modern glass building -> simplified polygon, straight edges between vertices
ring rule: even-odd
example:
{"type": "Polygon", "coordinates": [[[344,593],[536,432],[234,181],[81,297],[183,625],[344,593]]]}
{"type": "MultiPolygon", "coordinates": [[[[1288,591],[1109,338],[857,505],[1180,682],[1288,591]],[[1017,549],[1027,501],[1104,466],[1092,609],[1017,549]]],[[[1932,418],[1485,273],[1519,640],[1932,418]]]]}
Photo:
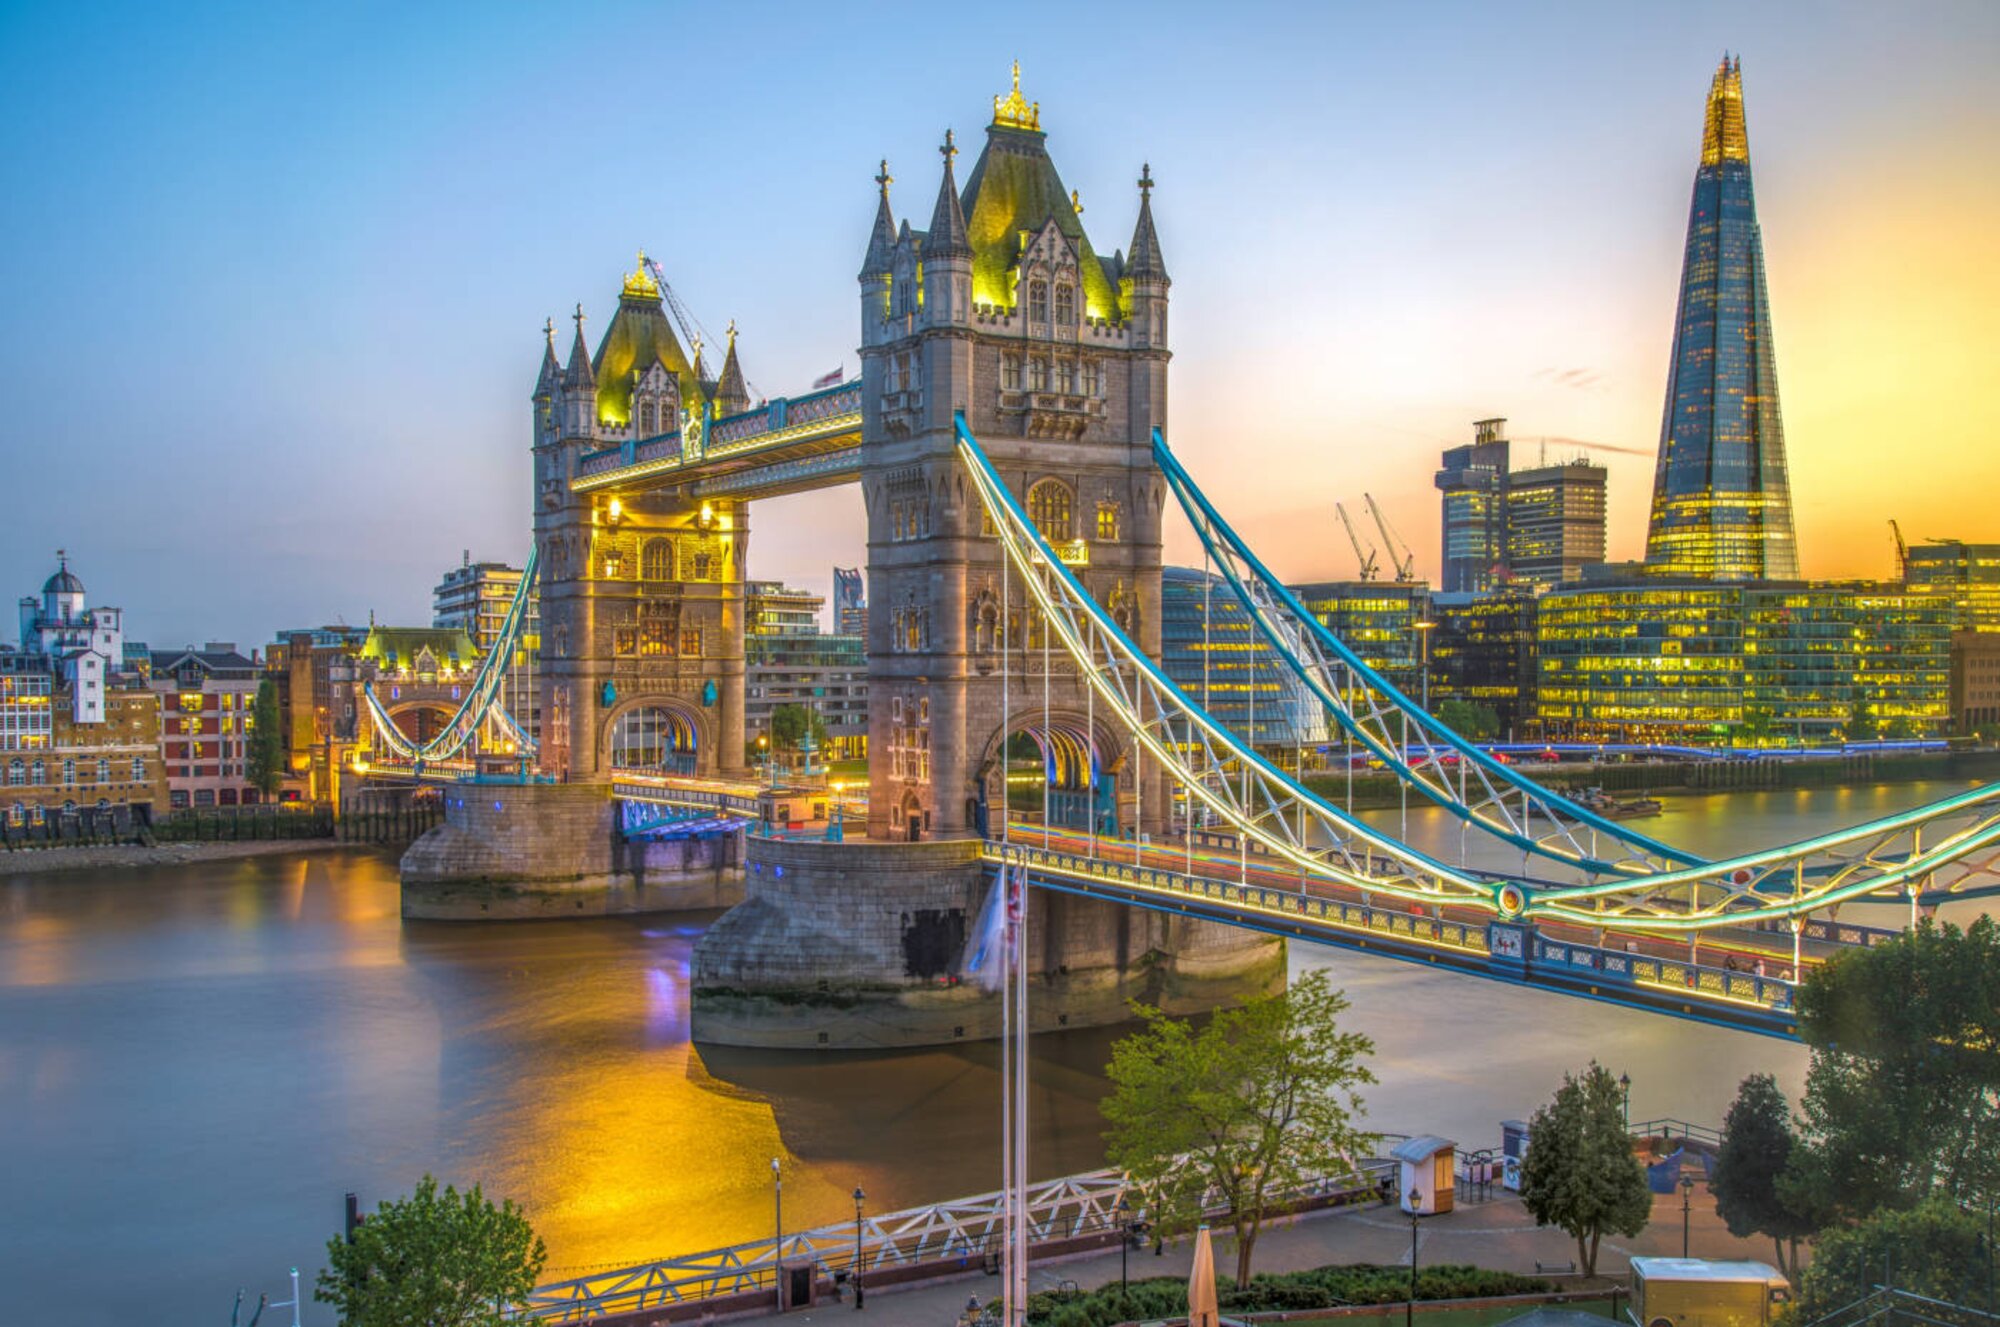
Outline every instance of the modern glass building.
{"type": "Polygon", "coordinates": [[[1933,540],[1908,548],[1903,559],[1905,586],[1913,591],[1946,599],[1952,604],[1957,626],[1962,630],[1983,633],[2000,633],[2000,544],[1970,544],[1957,540],[1933,540]]]}
{"type": "Polygon", "coordinates": [[[1583,458],[1514,471],[1504,417],[1474,421],[1475,442],[1444,451],[1434,481],[1442,496],[1442,594],[1482,593],[1497,586],[1520,583],[1549,587],[1581,578],[1584,567],[1603,562],[1606,545],[1606,470],[1583,458]]]}
{"type": "Polygon", "coordinates": [[[1537,660],[1537,603],[1532,586],[1508,586],[1477,596],[1439,594],[1432,600],[1431,615],[1436,624],[1430,644],[1430,694],[1434,710],[1450,699],[1490,706],[1498,722],[1498,737],[1528,737],[1536,712],[1537,660]]]}
{"type": "Polygon", "coordinates": [[[1420,582],[1383,582],[1339,581],[1289,586],[1305,608],[1364,661],[1412,699],[1421,697],[1429,648],[1422,639],[1429,621],[1430,587],[1420,582]]]}
{"type": "Polygon", "coordinates": [[[1647,542],[1648,572],[1679,580],[1793,580],[1799,576],[1760,231],[1756,220],[1739,63],[1726,57],[1713,79],[1706,106],[1700,163],[1694,181],[1647,542]]]}
{"type": "Polygon", "coordinates": [[[1162,571],[1162,665],[1171,680],[1236,734],[1248,734],[1257,747],[1278,750],[1324,742],[1326,731],[1315,700],[1294,672],[1265,644],[1225,580],[1191,568],[1166,567],[1162,571]]]}
{"type": "Polygon", "coordinates": [[[1505,504],[1510,455],[1502,418],[1475,421],[1475,442],[1444,451],[1434,481],[1441,494],[1442,571],[1441,590],[1447,594],[1483,592],[1503,578],[1506,558],[1505,504]]]}

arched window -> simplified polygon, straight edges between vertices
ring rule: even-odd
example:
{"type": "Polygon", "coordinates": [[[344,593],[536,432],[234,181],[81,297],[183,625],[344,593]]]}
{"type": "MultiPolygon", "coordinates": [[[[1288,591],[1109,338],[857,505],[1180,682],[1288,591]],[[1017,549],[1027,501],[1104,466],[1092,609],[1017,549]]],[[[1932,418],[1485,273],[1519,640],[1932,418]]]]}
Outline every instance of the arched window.
{"type": "Polygon", "coordinates": [[[639,433],[642,438],[654,436],[657,431],[657,411],[654,402],[647,400],[641,403],[639,409],[639,433]]]}
{"type": "Polygon", "coordinates": [[[642,549],[641,578],[647,581],[668,581],[672,579],[674,562],[672,542],[664,537],[647,540],[642,549]]]}
{"type": "Polygon", "coordinates": [[[694,554],[691,575],[691,579],[698,580],[709,580],[712,559],[711,554],[704,552],[694,554]]]}
{"type": "Polygon", "coordinates": [[[17,800],[12,806],[9,813],[10,821],[15,825],[22,825],[27,818],[25,805],[17,800]]]}
{"type": "Polygon", "coordinates": [[[42,760],[36,759],[31,766],[31,784],[38,786],[44,784],[46,780],[46,766],[42,760]]]}
{"type": "Polygon", "coordinates": [[[611,736],[611,764],[616,769],[690,773],[694,767],[697,742],[694,728],[686,716],[679,711],[661,706],[641,706],[628,711],[619,717],[611,736]]]}
{"type": "Polygon", "coordinates": [[[1074,540],[1073,496],[1068,485],[1057,479],[1044,479],[1030,488],[1028,507],[1031,518],[1044,537],[1052,544],[1067,544],[1074,540]]]}
{"type": "Polygon", "coordinates": [[[8,781],[11,786],[19,786],[26,783],[26,765],[20,758],[15,758],[10,763],[8,773],[8,781]]]}
{"type": "Polygon", "coordinates": [[[1056,284],[1054,302],[1054,320],[1058,326],[1072,326],[1076,323],[1075,288],[1066,281],[1056,284]]]}
{"type": "Polygon", "coordinates": [[[1119,537],[1119,506],[1113,502],[1098,502],[1096,514],[1096,538],[1103,541],[1116,541],[1119,537]]]}
{"type": "Polygon", "coordinates": [[[1032,323],[1046,323],[1049,319],[1049,286],[1047,280],[1035,279],[1030,281],[1028,293],[1028,317],[1032,323]]]}

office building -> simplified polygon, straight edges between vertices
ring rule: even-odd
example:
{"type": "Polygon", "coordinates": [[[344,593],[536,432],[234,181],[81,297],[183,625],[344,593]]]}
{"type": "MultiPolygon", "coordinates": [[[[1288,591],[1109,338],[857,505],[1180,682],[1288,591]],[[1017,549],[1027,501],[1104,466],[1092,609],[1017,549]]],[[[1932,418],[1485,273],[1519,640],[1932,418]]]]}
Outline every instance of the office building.
{"type": "Polygon", "coordinates": [[[1226,580],[1193,568],[1162,568],[1161,667],[1175,684],[1235,734],[1248,735],[1255,746],[1277,753],[1327,740],[1318,702],[1295,673],[1262,638],[1226,580]]]}
{"type": "Polygon", "coordinates": [[[1941,597],[1951,602],[1956,626],[1970,632],[2000,633],[2000,544],[1973,544],[1957,540],[1933,539],[1907,548],[1902,555],[1904,585],[1916,592],[1941,597]]]}
{"type": "Polygon", "coordinates": [[[165,764],[170,807],[174,809],[225,807],[256,804],[261,798],[248,779],[247,760],[255,697],[264,671],[259,663],[240,654],[232,643],[211,642],[199,649],[151,650],[147,685],[159,698],[161,714],[160,745],[165,764]]]}
{"type": "Polygon", "coordinates": [[[833,568],[835,631],[841,634],[866,637],[867,609],[864,570],[859,568],[837,568],[833,568]]]}
{"type": "Polygon", "coordinates": [[[1336,581],[1289,586],[1308,612],[1338,637],[1365,663],[1413,699],[1421,699],[1427,650],[1423,637],[1429,625],[1430,591],[1426,584],[1412,582],[1336,581]]]}
{"type": "Polygon", "coordinates": [[[820,629],[825,599],[816,593],[768,581],[746,583],[746,657],[745,720],[749,743],[754,747],[760,736],[769,739],[774,711],[791,704],[816,712],[826,731],[817,755],[823,760],[859,758],[866,755],[869,689],[865,637],[848,632],[825,634],[820,629]]]}
{"type": "Polygon", "coordinates": [[[1739,62],[1725,57],[1712,82],[1706,104],[1700,159],[1693,188],[1645,558],[1650,573],[1678,580],[1795,580],[1799,574],[1761,237],[1755,211],[1739,62]]]}
{"type": "Polygon", "coordinates": [[[1431,602],[1430,671],[1429,694],[1434,713],[1452,699],[1486,707],[1493,711],[1497,738],[1526,738],[1532,733],[1537,712],[1536,594],[1533,587],[1513,584],[1479,595],[1435,595],[1431,602]]]}
{"type": "Polygon", "coordinates": [[[1549,587],[1579,579],[1586,568],[1602,562],[1605,554],[1606,470],[1581,457],[1552,464],[1542,460],[1532,469],[1515,471],[1504,417],[1475,421],[1475,442],[1445,451],[1434,481],[1441,494],[1442,538],[1441,594],[1479,594],[1500,585],[1521,584],[1549,587]]]}

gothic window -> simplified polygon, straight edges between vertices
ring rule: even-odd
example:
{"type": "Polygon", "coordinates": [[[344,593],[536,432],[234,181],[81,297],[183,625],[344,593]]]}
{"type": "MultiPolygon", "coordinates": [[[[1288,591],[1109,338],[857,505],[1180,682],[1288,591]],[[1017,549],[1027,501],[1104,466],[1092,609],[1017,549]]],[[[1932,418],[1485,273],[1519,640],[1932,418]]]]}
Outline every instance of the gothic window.
{"type": "Polygon", "coordinates": [[[1071,327],[1076,323],[1075,294],[1074,286],[1066,282],[1056,284],[1054,298],[1054,320],[1058,326],[1071,327]]]}
{"type": "Polygon", "coordinates": [[[614,629],[613,636],[613,646],[614,654],[620,656],[631,656],[637,652],[637,632],[632,626],[621,626],[614,629]]]}
{"type": "Polygon", "coordinates": [[[1029,361],[1028,387],[1030,391],[1039,392],[1047,390],[1047,361],[1040,357],[1033,357],[1029,361]]]}
{"type": "Polygon", "coordinates": [[[657,411],[654,403],[649,400],[641,403],[639,410],[639,433],[642,438],[654,436],[657,431],[657,411]]]}
{"type": "Polygon", "coordinates": [[[605,579],[613,580],[618,579],[624,574],[624,562],[622,554],[619,550],[614,549],[607,552],[603,561],[603,574],[605,579]]]}
{"type": "Polygon", "coordinates": [[[46,781],[46,766],[42,760],[36,759],[31,766],[31,784],[38,786],[43,785],[46,781]]]}
{"type": "Polygon", "coordinates": [[[902,362],[900,356],[892,354],[886,358],[883,391],[887,394],[894,394],[902,391],[902,362]]]}
{"type": "Polygon", "coordinates": [[[919,651],[922,647],[921,619],[915,610],[905,610],[903,615],[904,623],[904,649],[909,652],[919,651]]]}
{"type": "Polygon", "coordinates": [[[647,540],[643,547],[641,559],[641,578],[647,581],[670,581],[673,577],[673,550],[671,541],[663,537],[647,540]]]}
{"type": "Polygon", "coordinates": [[[1067,544],[1075,539],[1072,493],[1068,485],[1057,479],[1044,479],[1030,488],[1028,506],[1030,518],[1050,544],[1067,544]]]}
{"type": "Polygon", "coordinates": [[[706,552],[698,552],[693,556],[692,579],[699,580],[706,580],[710,578],[711,570],[712,555],[706,552]]]}
{"type": "Polygon", "coordinates": [[[1055,363],[1055,391],[1062,394],[1073,394],[1075,390],[1075,362],[1067,359],[1058,359],[1055,363]]]}
{"type": "Polygon", "coordinates": [[[1049,319],[1049,286],[1047,281],[1039,278],[1030,281],[1028,297],[1028,317],[1031,323],[1046,323],[1049,319]]]}
{"type": "Polygon", "coordinates": [[[687,628],[681,632],[681,654],[684,658],[697,659],[702,656],[702,633],[700,628],[687,628]]]}
{"type": "Polygon", "coordinates": [[[1103,541],[1116,541],[1119,537],[1119,505],[1113,502],[1098,502],[1096,510],[1096,538],[1103,541]]]}
{"type": "Polygon", "coordinates": [[[1002,356],[1001,377],[1002,391],[1017,392],[1022,389],[1022,361],[1019,355],[1010,353],[1002,356]]]}
{"type": "Polygon", "coordinates": [[[643,656],[663,656],[673,653],[675,616],[671,611],[671,606],[664,604],[649,604],[642,607],[639,629],[638,653],[643,656]]]}
{"type": "Polygon", "coordinates": [[[1094,359],[1085,359],[1081,367],[1082,384],[1081,389],[1083,394],[1089,397],[1101,397],[1103,393],[1101,365],[1094,359]]]}

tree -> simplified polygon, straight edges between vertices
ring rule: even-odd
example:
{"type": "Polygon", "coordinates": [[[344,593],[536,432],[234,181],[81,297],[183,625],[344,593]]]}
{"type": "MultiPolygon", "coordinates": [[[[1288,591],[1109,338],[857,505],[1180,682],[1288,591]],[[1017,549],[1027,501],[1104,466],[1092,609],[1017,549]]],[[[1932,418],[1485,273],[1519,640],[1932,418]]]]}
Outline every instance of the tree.
{"type": "Polygon", "coordinates": [[[1644,1171],[1633,1152],[1625,1124],[1622,1090],[1607,1070],[1593,1060],[1581,1077],[1567,1075],[1551,1103],[1538,1109],[1530,1121],[1530,1138],[1522,1175],[1522,1202],[1539,1225],[1557,1225],[1577,1240],[1580,1265],[1585,1276],[1594,1276],[1599,1242],[1604,1234],[1633,1236],[1642,1232],[1651,1216],[1652,1202],[1644,1171]]]}
{"type": "Polygon", "coordinates": [[[1789,1107],[1773,1076],[1755,1073],[1744,1080],[1726,1118],[1712,1186],[1717,1208],[1731,1234],[1741,1238],[1760,1233],[1773,1237],[1777,1265],[1795,1282],[1798,1277],[1798,1240],[1812,1233],[1815,1226],[1786,1200],[1779,1187],[1795,1146],[1789,1107]]]}
{"type": "Polygon", "coordinates": [[[1937,1191],[1982,1204],[1995,1185],[1992,1140],[1996,1138],[1995,1101],[2000,1092],[2000,1007],[2000,925],[1982,916],[1964,930],[1925,919],[1916,929],[1882,945],[1847,951],[1809,972],[1797,997],[1799,1035],[1812,1051],[1804,1098],[1802,1146],[1782,1184],[1788,1202],[1829,1222],[1856,1222],[1884,1208],[1910,1208],[1937,1191]]]}
{"type": "Polygon", "coordinates": [[[1985,1215],[1965,1211],[1939,1195],[1910,1210],[1881,1212],[1852,1228],[1830,1232],[1817,1242],[1811,1263],[1805,1270],[1795,1320],[1807,1323],[1866,1297],[1878,1284],[1963,1305],[1986,1302],[1989,1270],[1985,1215]]]}
{"type": "Polygon", "coordinates": [[[1846,740],[1856,742],[1877,740],[1879,732],[1878,720],[1860,699],[1851,703],[1845,727],[1846,740]]]}
{"type": "Polygon", "coordinates": [[[285,745],[275,683],[267,676],[260,681],[252,709],[247,755],[246,776],[251,784],[266,798],[276,796],[281,789],[285,771],[285,745]]]}
{"type": "Polygon", "coordinates": [[[1493,737],[1499,733],[1499,721],[1497,713],[1491,706],[1481,702],[1453,699],[1442,701],[1436,715],[1443,724],[1465,738],[1477,740],[1493,737]]]}
{"type": "Polygon", "coordinates": [[[352,1244],[337,1236],[328,1243],[328,1267],[319,1273],[315,1300],[335,1305],[344,1327],[503,1327],[533,1289],[546,1259],[545,1247],[520,1209],[510,1200],[496,1207],[476,1185],[462,1195],[448,1185],[440,1195],[436,1179],[426,1174],[409,1199],[385,1202],[356,1229],[352,1244]]]}
{"type": "Polygon", "coordinates": [[[1258,1231],[1275,1203],[1310,1181],[1356,1172],[1356,1162],[1376,1141],[1354,1125],[1362,1109],[1358,1089],[1377,1080],[1365,1062],[1375,1049],[1371,1037],[1338,1029],[1338,1017],[1350,1006],[1323,970],[1295,979],[1289,990],[1251,999],[1237,1008],[1218,1012],[1201,1028],[1135,1003],[1146,1028],[1116,1043],[1108,1072],[1113,1092],[1103,1101],[1108,1158],[1153,1194],[1153,1218],[1164,1233],[1189,1229],[1200,1219],[1205,1194],[1220,1198],[1237,1238],[1236,1284],[1248,1285],[1258,1231]]]}
{"type": "Polygon", "coordinates": [[[771,741],[775,749],[795,751],[802,749],[806,736],[810,731],[815,748],[824,746],[825,722],[816,710],[802,705],[788,704],[774,708],[771,719],[771,741]]]}
{"type": "Polygon", "coordinates": [[[1738,740],[1747,746],[1763,746],[1775,730],[1775,716],[1772,710],[1766,707],[1746,706],[1742,713],[1742,720],[1738,727],[1738,740]]]}

